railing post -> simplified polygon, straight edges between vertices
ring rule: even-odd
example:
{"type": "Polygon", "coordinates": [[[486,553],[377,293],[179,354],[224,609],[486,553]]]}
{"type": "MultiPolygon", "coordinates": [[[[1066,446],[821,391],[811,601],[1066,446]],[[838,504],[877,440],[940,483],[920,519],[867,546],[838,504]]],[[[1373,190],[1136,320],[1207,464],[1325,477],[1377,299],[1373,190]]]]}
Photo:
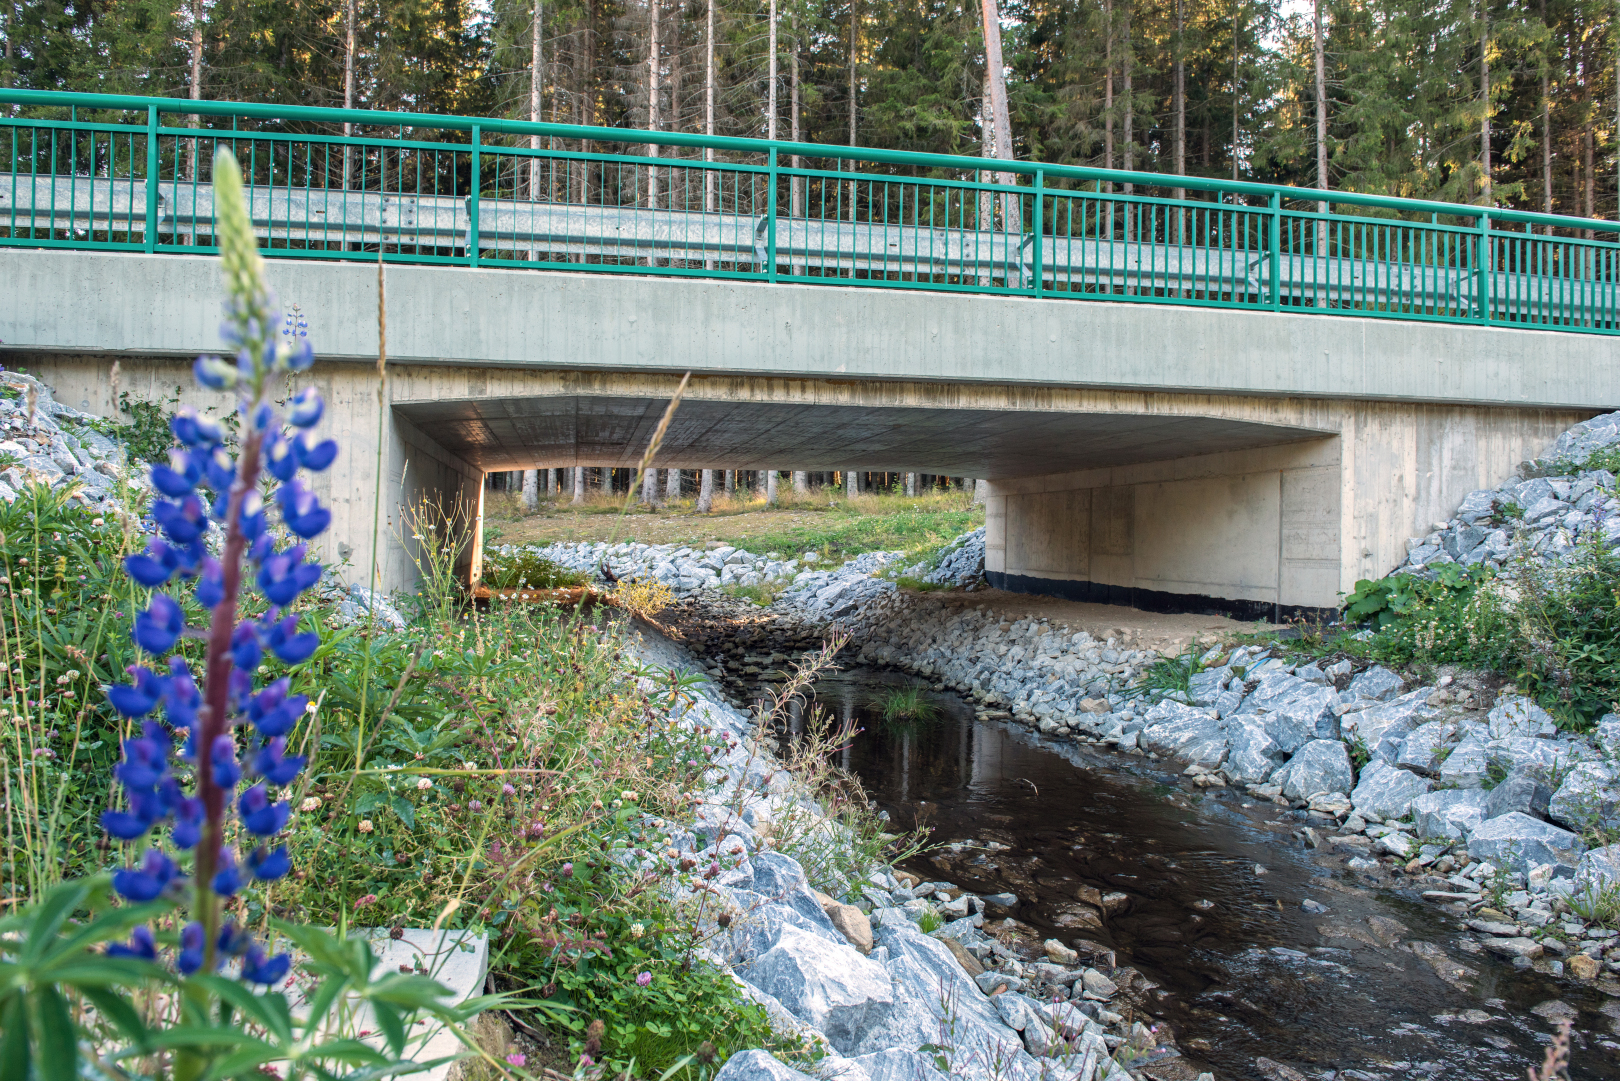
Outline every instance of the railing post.
{"type": "Polygon", "coordinates": [[[1044,227],[1044,170],[1036,169],[1034,176],[1034,220],[1032,240],[1034,275],[1034,295],[1038,298],[1043,297],[1043,251],[1042,246],[1044,227]]]}
{"type": "Polygon", "coordinates": [[[1273,191],[1269,197],[1270,217],[1270,279],[1271,291],[1270,306],[1273,311],[1279,311],[1281,304],[1280,275],[1281,211],[1281,197],[1280,192],[1273,191]]]}
{"type": "Polygon", "coordinates": [[[1488,212],[1482,212],[1478,217],[1479,235],[1478,241],[1479,251],[1476,261],[1477,285],[1476,290],[1479,302],[1479,322],[1489,323],[1491,319],[1490,304],[1490,279],[1494,261],[1494,253],[1490,238],[1490,218],[1488,212]]]}
{"type": "Polygon", "coordinates": [[[773,283],[778,282],[777,253],[777,215],[778,155],[777,149],[774,145],[769,149],[768,164],[767,242],[768,280],[773,283]]]}
{"type": "Polygon", "coordinates": [[[468,235],[468,250],[469,266],[475,267],[479,265],[480,231],[481,146],[481,126],[474,124],[471,130],[471,190],[468,204],[470,221],[468,235]]]}
{"type": "Polygon", "coordinates": [[[155,253],[156,246],[159,198],[158,112],[156,105],[148,107],[147,129],[146,200],[144,248],[147,253],[155,253]]]}

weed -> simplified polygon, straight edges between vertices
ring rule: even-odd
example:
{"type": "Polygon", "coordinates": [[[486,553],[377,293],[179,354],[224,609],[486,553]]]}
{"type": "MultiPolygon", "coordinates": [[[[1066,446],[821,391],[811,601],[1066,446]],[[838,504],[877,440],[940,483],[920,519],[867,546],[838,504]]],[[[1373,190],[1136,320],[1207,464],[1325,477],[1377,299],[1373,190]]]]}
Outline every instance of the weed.
{"type": "Polygon", "coordinates": [[[939,714],[937,705],[925,697],[922,688],[915,686],[893,688],[884,693],[877,707],[886,722],[906,722],[932,719],[939,714]]]}
{"type": "Polygon", "coordinates": [[[1177,657],[1162,657],[1149,665],[1133,689],[1135,694],[1162,697],[1176,693],[1185,694],[1189,692],[1191,677],[1204,669],[1195,654],[1187,653],[1177,657]]]}
{"type": "Polygon", "coordinates": [[[166,462],[169,450],[177,445],[169,424],[179,401],[178,393],[158,403],[131,398],[127,390],[119,394],[119,411],[130,417],[130,423],[121,427],[118,434],[124,441],[132,460],[146,462],[166,462]]]}
{"type": "Polygon", "coordinates": [[[946,920],[936,907],[930,905],[919,914],[918,923],[919,930],[925,934],[931,934],[945,926],[946,920]]]}
{"type": "Polygon", "coordinates": [[[788,581],[749,585],[734,584],[723,586],[721,591],[726,595],[735,599],[746,600],[762,607],[769,607],[775,600],[777,594],[788,586],[788,581]]]}
{"type": "Polygon", "coordinates": [[[915,592],[926,592],[944,590],[949,588],[945,583],[931,582],[919,577],[907,576],[900,576],[894,580],[899,588],[915,592]]]}
{"type": "Polygon", "coordinates": [[[1502,783],[1510,772],[1509,768],[1500,760],[1487,761],[1485,777],[1481,780],[1481,788],[1486,791],[1490,791],[1502,783]]]}
{"type": "Polygon", "coordinates": [[[482,583],[494,589],[528,589],[535,590],[574,587],[588,584],[588,576],[580,572],[570,570],[527,549],[520,549],[510,556],[496,552],[486,555],[482,583]]]}
{"type": "Polygon", "coordinates": [[[1601,885],[1592,880],[1580,892],[1572,894],[1565,899],[1570,909],[1586,921],[1606,927],[1620,927],[1620,885],[1601,885]]]}
{"type": "Polygon", "coordinates": [[[1352,764],[1357,775],[1368,765],[1372,756],[1364,738],[1359,733],[1350,737],[1346,742],[1352,764]]]}

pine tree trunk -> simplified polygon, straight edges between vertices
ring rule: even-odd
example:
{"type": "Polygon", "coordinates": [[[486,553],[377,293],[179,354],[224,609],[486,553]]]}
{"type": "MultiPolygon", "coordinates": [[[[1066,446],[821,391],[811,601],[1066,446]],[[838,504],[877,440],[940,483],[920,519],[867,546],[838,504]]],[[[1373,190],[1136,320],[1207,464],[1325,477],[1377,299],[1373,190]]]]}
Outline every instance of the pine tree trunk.
{"type": "MultiPolygon", "coordinates": [[[[660,8],[663,0],[648,0],[649,23],[648,76],[648,130],[655,132],[660,129],[660,107],[662,59],[660,41],[660,8]]],[[[655,209],[659,206],[659,175],[655,161],[660,155],[660,146],[655,143],[647,143],[648,157],[655,160],[647,165],[648,208],[655,209]]],[[[644,262],[648,267],[656,266],[656,256],[648,256],[644,262]]]]}
{"type": "MultiPolygon", "coordinates": [[[[357,0],[346,0],[345,11],[345,42],[343,79],[344,83],[344,109],[353,109],[355,102],[354,92],[355,80],[357,0]]],[[[352,162],[353,148],[345,141],[343,162],[343,189],[350,189],[352,181],[352,162]]],[[[353,136],[353,124],[345,120],[343,131],[346,140],[353,136]]]]}
{"type": "MultiPolygon", "coordinates": [[[[541,118],[543,0],[535,0],[532,10],[531,41],[531,72],[529,92],[529,121],[537,124],[541,118]]],[[[538,200],[541,174],[541,159],[536,156],[530,159],[528,171],[528,196],[530,200],[538,200]]],[[[529,145],[531,150],[538,151],[541,147],[540,135],[530,134],[529,145]]]]}
{"type": "Polygon", "coordinates": [[[803,495],[810,493],[810,486],[809,473],[806,471],[794,471],[792,475],[793,490],[796,494],[803,495]]]}
{"type": "Polygon", "coordinates": [[[714,469],[703,469],[700,474],[700,485],[696,508],[698,513],[707,514],[712,511],[714,492],[714,469]]]}
{"type": "MultiPolygon", "coordinates": [[[[1326,83],[1325,74],[1325,48],[1322,17],[1322,0],[1315,0],[1313,25],[1316,109],[1316,173],[1317,189],[1324,191],[1329,190],[1328,167],[1326,83]]],[[[1318,201],[1318,212],[1324,214],[1328,213],[1328,202],[1318,201]]]]}
{"type": "MultiPolygon", "coordinates": [[[[986,74],[990,91],[994,156],[1007,162],[1013,158],[1010,130],[1010,116],[1001,43],[1001,32],[997,0],[980,0],[986,52],[986,74]]],[[[1021,204],[1018,196],[1008,193],[1003,196],[1003,228],[1006,233],[1016,236],[1021,234],[1021,204]]],[[[1008,187],[1016,183],[1016,176],[1008,171],[997,174],[997,182],[1008,187]]]]}
{"type": "MultiPolygon", "coordinates": [[[[1184,0],[1176,0],[1174,20],[1173,106],[1175,117],[1174,156],[1174,170],[1177,175],[1186,175],[1186,99],[1184,41],[1184,0]]],[[[1177,200],[1185,200],[1186,188],[1175,188],[1174,195],[1177,200]]]]}
{"type": "MultiPolygon", "coordinates": [[[[792,47],[790,54],[790,139],[796,144],[802,141],[801,120],[800,52],[796,11],[791,22],[792,47]]],[[[789,214],[795,217],[805,217],[805,178],[794,175],[790,180],[789,214]]],[[[790,159],[791,168],[796,170],[802,168],[803,158],[795,152],[790,159]]]]}
{"type": "MultiPolygon", "coordinates": [[[[1131,24],[1134,0],[1126,0],[1122,22],[1122,91],[1124,99],[1123,136],[1123,155],[1124,169],[1128,172],[1134,170],[1134,94],[1133,90],[1134,58],[1131,37],[1131,24]]],[[[1135,219],[1130,203],[1121,208],[1124,215],[1124,230],[1126,242],[1131,241],[1135,235],[1135,219]]],[[[1127,182],[1122,186],[1126,194],[1134,194],[1134,183],[1127,182]]],[[[1127,293],[1135,293],[1134,287],[1127,287],[1127,293]]]]}
{"type": "Polygon", "coordinates": [[[557,470],[553,468],[549,468],[545,470],[546,491],[549,497],[556,495],[558,486],[557,470]]]}
{"type": "MultiPolygon", "coordinates": [[[[716,31],[715,7],[718,0],[708,0],[705,42],[705,134],[711,138],[715,135],[716,107],[715,35],[716,31]]],[[[717,177],[711,168],[704,171],[704,209],[711,214],[717,210],[717,177]]],[[[704,149],[704,160],[708,165],[714,162],[714,148],[707,145],[704,149]]],[[[713,270],[719,264],[712,258],[705,258],[705,269],[713,270]]]]}
{"type": "Polygon", "coordinates": [[[522,501],[525,510],[532,512],[538,509],[539,502],[538,479],[538,470],[527,470],[523,472],[522,493],[522,501]]]}
{"type": "Polygon", "coordinates": [[[734,497],[736,489],[737,474],[737,470],[725,470],[725,491],[728,498],[734,497]]]}
{"type": "MultiPolygon", "coordinates": [[[[191,0],[190,70],[189,98],[195,102],[202,99],[203,26],[203,0],[191,0]]],[[[187,152],[188,164],[186,177],[191,180],[197,178],[198,141],[194,138],[187,140],[187,152]]],[[[188,114],[187,126],[194,129],[200,127],[200,114],[188,114]]],[[[189,237],[195,243],[195,231],[189,237]]]]}
{"type": "MultiPolygon", "coordinates": [[[[1105,27],[1104,42],[1105,59],[1104,136],[1104,168],[1114,169],[1114,69],[1113,42],[1114,34],[1112,0],[1103,0],[1103,7],[1105,27]]],[[[1113,189],[1110,181],[1105,189],[1110,193],[1113,189]]],[[[1110,213],[1110,229],[1112,216],[1110,213]]]]}
{"type": "Polygon", "coordinates": [[[585,467],[576,466],[573,470],[572,487],[572,496],[571,505],[577,506],[585,504],[585,467]]]}
{"type": "Polygon", "coordinates": [[[767,139],[776,141],[779,110],[777,97],[778,71],[778,17],[777,0],[770,0],[768,7],[768,76],[767,99],[767,139]]]}
{"type": "Polygon", "coordinates": [[[1482,107],[1481,134],[1481,157],[1482,205],[1493,206],[1492,183],[1491,118],[1492,114],[1489,58],[1490,28],[1488,0],[1481,0],[1481,33],[1480,38],[1481,60],[1481,73],[1480,80],[1482,107]]]}
{"type": "Polygon", "coordinates": [[[908,472],[904,474],[903,483],[903,492],[906,497],[915,497],[917,493],[917,474],[914,472],[908,472]]]}
{"type": "MultiPolygon", "coordinates": [[[[852,147],[857,146],[857,107],[856,84],[858,9],[858,0],[850,0],[849,54],[848,59],[848,145],[852,147]]],[[[848,182],[849,218],[851,222],[856,221],[856,208],[857,190],[855,180],[848,182]]]]}

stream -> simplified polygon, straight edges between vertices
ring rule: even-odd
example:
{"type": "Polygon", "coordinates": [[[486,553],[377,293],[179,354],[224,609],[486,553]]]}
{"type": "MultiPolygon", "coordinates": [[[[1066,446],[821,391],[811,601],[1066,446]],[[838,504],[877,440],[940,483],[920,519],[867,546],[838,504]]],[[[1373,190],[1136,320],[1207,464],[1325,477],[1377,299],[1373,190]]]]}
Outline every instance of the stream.
{"type": "Polygon", "coordinates": [[[1570,1077],[1620,1080],[1614,1037],[1620,1033],[1620,999],[1458,948],[1457,922],[1410,892],[1367,889],[1351,873],[1318,863],[1297,834],[1311,819],[1227,789],[1186,789],[1158,762],[1045,739],[1009,722],[976,720],[971,703],[895,671],[856,668],[822,677],[815,687],[819,702],[837,720],[852,720],[861,730],[840,757],[900,831],[925,824],[935,848],[902,866],[928,880],[944,879],[978,894],[1017,893],[1016,918],[1053,938],[1097,940],[1159,985],[1154,1012],[1171,1025],[1188,1059],[1214,1069],[1220,1078],[1261,1078],[1254,1059],[1266,1055],[1314,1077],[1363,1080],[1413,1077],[1507,1081],[1538,1065],[1555,1024],[1531,1011],[1555,999],[1578,1012],[1570,1077]],[[938,711],[930,720],[886,722],[878,707],[886,691],[916,686],[938,711]],[[1076,924],[1077,898],[1117,893],[1099,927],[1076,924]],[[1408,943],[1450,965],[1428,942],[1470,971],[1448,984],[1408,943]],[[1314,915],[1300,907],[1307,897],[1327,909],[1314,915]]]}

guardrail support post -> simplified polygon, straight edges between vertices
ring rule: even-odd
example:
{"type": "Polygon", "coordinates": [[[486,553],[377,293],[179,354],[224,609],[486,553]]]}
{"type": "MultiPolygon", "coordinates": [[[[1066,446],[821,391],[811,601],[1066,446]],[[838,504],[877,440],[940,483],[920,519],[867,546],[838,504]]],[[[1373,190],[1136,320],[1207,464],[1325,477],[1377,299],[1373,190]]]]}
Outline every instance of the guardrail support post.
{"type": "Polygon", "coordinates": [[[480,238],[481,141],[481,127],[475,124],[471,130],[471,160],[470,164],[471,188],[468,204],[469,211],[468,250],[469,266],[476,268],[479,264],[480,238]]]}
{"type": "Polygon", "coordinates": [[[1485,323],[1491,322],[1489,286],[1491,274],[1494,264],[1494,253],[1490,235],[1490,215],[1482,211],[1478,219],[1479,232],[1478,245],[1479,250],[1476,265],[1477,286],[1476,291],[1479,303],[1479,321],[1485,323]]]}
{"type": "Polygon", "coordinates": [[[773,283],[778,282],[777,249],[777,216],[778,156],[777,148],[773,145],[769,150],[768,165],[767,240],[768,280],[773,283]]]}
{"type": "Polygon", "coordinates": [[[156,106],[149,106],[147,119],[146,200],[144,250],[148,253],[154,253],[156,249],[159,197],[158,111],[156,106]]]}
{"type": "Polygon", "coordinates": [[[1044,170],[1036,170],[1033,179],[1034,201],[1033,216],[1034,220],[1032,241],[1034,274],[1034,296],[1038,298],[1043,297],[1043,250],[1042,246],[1044,227],[1044,170]]]}

